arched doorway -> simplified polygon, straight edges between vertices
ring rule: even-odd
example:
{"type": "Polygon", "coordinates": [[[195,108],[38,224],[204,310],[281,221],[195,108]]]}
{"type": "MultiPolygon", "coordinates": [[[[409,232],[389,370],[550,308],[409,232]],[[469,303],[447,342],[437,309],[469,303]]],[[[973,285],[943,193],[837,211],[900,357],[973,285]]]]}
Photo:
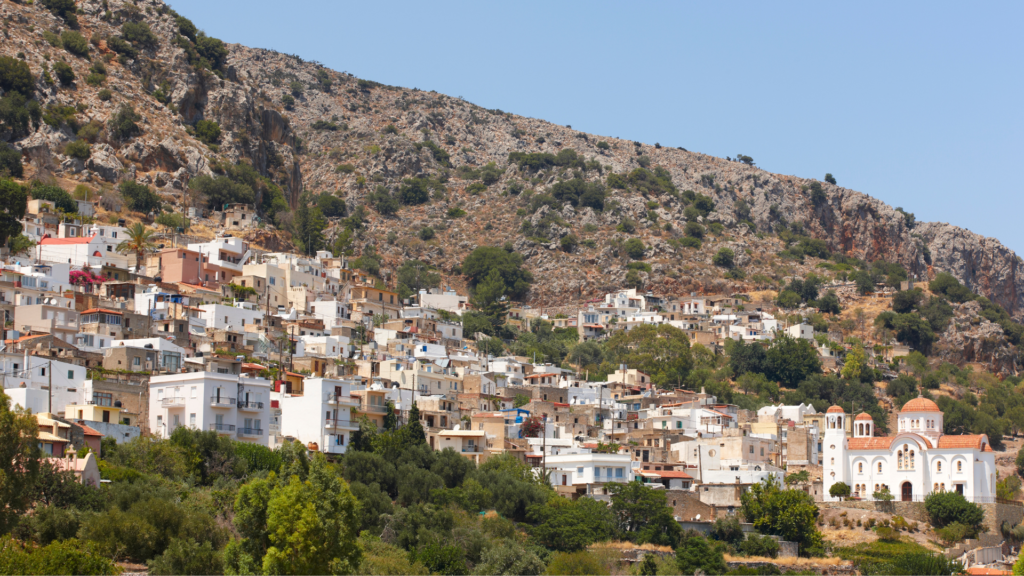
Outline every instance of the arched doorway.
{"type": "Polygon", "coordinates": [[[912,501],[913,497],[912,488],[912,484],[909,482],[903,482],[901,489],[901,500],[907,502],[912,501]]]}

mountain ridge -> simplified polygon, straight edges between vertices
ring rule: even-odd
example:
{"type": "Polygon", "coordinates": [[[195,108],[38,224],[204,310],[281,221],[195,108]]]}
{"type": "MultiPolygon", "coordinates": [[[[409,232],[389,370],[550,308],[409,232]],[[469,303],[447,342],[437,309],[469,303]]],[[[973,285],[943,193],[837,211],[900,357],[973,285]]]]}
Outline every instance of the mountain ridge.
{"type": "MultiPolygon", "coordinates": [[[[775,174],[735,161],[677,149],[588,134],[540,120],[483,108],[443,94],[381,85],[269,50],[227,43],[222,65],[213,70],[197,65],[181,35],[178,17],[159,0],[79,2],[82,35],[99,35],[93,54],[111,54],[107,43],[126,22],[147,22],[159,45],[133,59],[110,59],[106,87],[116,87],[115,100],[102,103],[84,80],[90,59],[75,58],[40,41],[42,30],[66,28],[62,20],[39,7],[4,3],[4,16],[36,29],[7,29],[18,37],[2,51],[7,56],[23,50],[34,74],[41,78],[47,52],[72,64],[78,78],[73,89],[38,82],[43,105],[85,102],[89,117],[106,122],[121,102],[137,103],[144,132],[130,142],[98,142],[91,166],[80,166],[58,151],[75,137],[71,130],[44,125],[23,139],[11,140],[37,170],[50,164],[54,173],[98,185],[101,190],[128,177],[151,185],[184,210],[188,180],[215,172],[218,163],[250,162],[260,174],[280,187],[293,210],[311,193],[329,193],[344,199],[350,210],[365,203],[380,186],[395,196],[406,179],[422,175],[441,188],[428,203],[403,207],[393,216],[368,209],[353,246],[357,254],[374,244],[387,272],[394,272],[405,259],[421,259],[437,266],[452,285],[460,285],[460,262],[476,244],[513,245],[538,279],[526,300],[539,305],[585,301],[625,282],[630,261],[621,245],[632,236],[643,240],[649,270],[638,271],[646,289],[682,291],[746,291],[756,287],[752,277],[781,278],[814,270],[820,260],[795,261],[777,257],[785,246],[775,236],[790,223],[800,223],[807,236],[825,241],[830,251],[866,260],[883,259],[897,262],[922,279],[944,270],[1020,319],[1023,315],[1021,258],[997,240],[945,223],[921,223],[869,195],[813,179],[775,174]],[[585,183],[606,185],[608,208],[534,206],[536,199],[574,176],[585,183]],[[573,149],[584,167],[551,167],[534,172],[509,161],[509,153],[556,154],[573,149]],[[627,184],[625,191],[607,185],[610,172],[625,177],[643,165],[667,171],[676,196],[657,186],[627,184]],[[688,220],[724,226],[719,234],[707,234],[700,249],[679,246],[688,220]],[[721,247],[733,248],[746,278],[724,278],[711,259],[721,247]],[[688,189],[713,199],[716,209],[698,218],[686,217],[688,203],[677,194],[688,189]],[[221,129],[220,143],[211,149],[190,134],[199,120],[213,120],[221,129]],[[474,173],[492,162],[501,173],[481,190],[474,173]],[[737,200],[745,203],[756,232],[740,223],[737,200]],[[562,249],[561,239],[571,235],[581,242],[571,253],[562,249]],[[429,226],[435,237],[421,241],[417,232],[429,226]],[[465,217],[448,217],[449,209],[465,210],[465,217]],[[626,220],[636,232],[619,232],[626,220]]],[[[339,217],[326,225],[328,240],[343,233],[339,217]]],[[[288,216],[278,226],[289,228],[288,216]]]]}

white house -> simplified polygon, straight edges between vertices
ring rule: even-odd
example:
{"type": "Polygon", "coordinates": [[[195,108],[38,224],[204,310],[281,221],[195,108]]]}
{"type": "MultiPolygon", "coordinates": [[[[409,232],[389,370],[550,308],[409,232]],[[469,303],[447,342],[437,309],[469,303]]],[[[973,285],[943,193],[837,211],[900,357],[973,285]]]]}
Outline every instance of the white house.
{"type": "Polygon", "coordinates": [[[281,412],[280,421],[280,434],[287,437],[293,437],[309,446],[315,442],[317,451],[332,454],[344,454],[351,441],[352,433],[359,429],[358,423],[350,419],[351,408],[359,406],[359,402],[350,396],[354,385],[359,389],[361,385],[349,380],[340,380],[321,378],[304,378],[303,383],[303,395],[296,395],[281,393],[279,403],[281,412]]]}
{"type": "Polygon", "coordinates": [[[612,482],[628,482],[633,480],[631,469],[631,454],[614,454],[598,453],[583,449],[565,451],[560,454],[546,457],[545,465],[550,474],[551,484],[565,486],[612,482]]]}
{"type": "Polygon", "coordinates": [[[26,354],[0,354],[0,370],[4,393],[10,397],[13,405],[19,405],[36,413],[52,412],[56,413],[68,404],[87,400],[91,401],[92,397],[84,398],[83,384],[86,378],[86,367],[35,356],[26,354]]]}
{"type": "Polygon", "coordinates": [[[797,339],[801,338],[811,340],[814,338],[814,330],[812,326],[804,323],[801,324],[790,326],[785,330],[786,334],[791,337],[797,339]]]}
{"type": "Polygon", "coordinates": [[[839,406],[830,407],[826,413],[826,428],[823,441],[823,491],[825,500],[837,500],[828,494],[834,484],[842,482],[850,487],[852,496],[872,500],[874,492],[887,491],[900,501],[920,501],[933,492],[956,491],[972,502],[993,502],[996,495],[996,471],[993,451],[986,435],[943,435],[943,415],[934,401],[919,397],[906,403],[898,414],[898,428],[895,436],[875,437],[872,417],[865,413],[857,415],[853,423],[853,438],[846,438],[843,420],[848,417],[839,406]]]}
{"type": "Polygon", "coordinates": [[[323,322],[325,329],[329,331],[333,327],[344,325],[342,321],[350,318],[348,307],[344,302],[333,300],[318,300],[310,303],[310,307],[312,315],[323,322]]]}
{"type": "Polygon", "coordinates": [[[228,329],[242,331],[246,325],[261,324],[265,315],[263,310],[256,304],[249,302],[236,302],[234,306],[229,306],[221,304],[211,304],[199,306],[206,321],[206,329],[228,329]]]}
{"type": "Polygon", "coordinates": [[[150,395],[149,424],[152,432],[162,438],[168,438],[177,427],[184,426],[200,430],[212,430],[240,441],[268,445],[268,434],[264,426],[270,423],[270,396],[271,382],[263,379],[242,377],[237,375],[208,372],[192,372],[155,376],[150,378],[150,395]]]}

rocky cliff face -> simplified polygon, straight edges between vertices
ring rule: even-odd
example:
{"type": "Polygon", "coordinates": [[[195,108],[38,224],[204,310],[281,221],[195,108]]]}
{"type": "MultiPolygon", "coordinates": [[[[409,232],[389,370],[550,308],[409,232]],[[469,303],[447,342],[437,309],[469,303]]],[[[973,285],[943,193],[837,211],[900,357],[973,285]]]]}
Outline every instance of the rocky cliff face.
{"type": "Polygon", "coordinates": [[[801,222],[809,235],[824,240],[832,250],[861,258],[896,260],[922,278],[945,270],[1020,318],[1024,312],[1020,258],[997,241],[948,224],[911,222],[904,214],[864,194],[822,182],[823,197],[815,199],[808,188],[814,181],[770,173],[741,163],[689,151],[603,137],[473,104],[437,93],[379,85],[271,51],[231,45],[219,76],[190,64],[187,52],[174,41],[180,30],[174,15],[158,0],[82,0],[81,34],[96,38],[90,58],[79,58],[44,42],[43,31],[62,31],[64,22],[37,5],[0,3],[0,14],[7,23],[2,55],[22,55],[38,77],[58,59],[66,60],[77,73],[73,87],[37,83],[40,103],[85,106],[78,120],[105,123],[122,102],[131,102],[142,116],[142,134],[128,142],[98,141],[88,162],[75,161],[60,152],[75,136],[71,129],[44,124],[27,137],[7,142],[22,151],[33,175],[56,175],[83,182],[102,192],[121,179],[134,178],[153,185],[171,202],[182,202],[189,179],[210,172],[216,162],[247,162],[280,185],[293,208],[309,193],[331,193],[345,199],[350,208],[360,205],[378,185],[395,192],[406,178],[422,175],[445,181],[430,203],[407,207],[387,218],[369,209],[356,249],[373,243],[384,258],[386,272],[410,257],[429,261],[446,274],[445,283],[459,286],[458,263],[478,244],[510,244],[524,255],[539,281],[528,297],[537,306],[585,301],[624,284],[629,260],[621,246],[631,236],[643,240],[650,269],[638,271],[646,289],[666,292],[743,290],[814,268],[816,259],[801,265],[776,257],[783,246],[771,233],[784,221],[801,222]],[[627,174],[642,165],[666,169],[677,191],[692,190],[715,200],[715,210],[698,221],[724,225],[721,234],[708,234],[700,250],[679,245],[687,203],[674,194],[633,182],[624,189],[610,188],[604,211],[571,205],[535,208],[535,199],[561,180],[579,177],[590,182],[605,182],[610,173],[627,174]],[[91,60],[111,54],[104,39],[118,35],[123,23],[147,21],[160,43],[133,59],[107,59],[108,78],[101,87],[85,83],[91,60]],[[509,152],[561,152],[572,149],[587,163],[587,169],[555,167],[533,172],[508,163],[509,152]],[[746,278],[726,279],[711,259],[721,246],[733,249],[746,278]],[[192,126],[201,119],[217,121],[223,133],[218,148],[207,147],[192,136],[192,126]],[[479,177],[466,171],[494,162],[501,176],[480,190],[479,177]],[[581,244],[570,253],[558,241],[571,233],[581,244]],[[416,233],[426,225],[436,230],[435,240],[421,240],[416,233]],[[755,223],[757,234],[738,222],[741,216],[755,223]],[[97,97],[103,87],[114,92],[110,101],[97,97]],[[736,208],[740,199],[749,207],[749,217],[736,208]],[[432,153],[427,141],[434,143],[448,155],[432,153]],[[294,90],[294,104],[286,106],[281,101],[294,90]],[[455,208],[466,211],[464,218],[449,216],[455,208]]]}

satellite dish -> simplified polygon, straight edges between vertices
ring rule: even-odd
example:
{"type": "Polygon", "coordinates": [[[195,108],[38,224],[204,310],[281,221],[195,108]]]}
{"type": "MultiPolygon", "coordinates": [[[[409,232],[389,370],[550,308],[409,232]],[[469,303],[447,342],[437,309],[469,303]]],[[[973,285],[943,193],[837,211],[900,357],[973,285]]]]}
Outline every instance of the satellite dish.
{"type": "Polygon", "coordinates": [[[700,514],[697,514],[695,518],[698,522],[700,520],[701,516],[700,514]]]}

